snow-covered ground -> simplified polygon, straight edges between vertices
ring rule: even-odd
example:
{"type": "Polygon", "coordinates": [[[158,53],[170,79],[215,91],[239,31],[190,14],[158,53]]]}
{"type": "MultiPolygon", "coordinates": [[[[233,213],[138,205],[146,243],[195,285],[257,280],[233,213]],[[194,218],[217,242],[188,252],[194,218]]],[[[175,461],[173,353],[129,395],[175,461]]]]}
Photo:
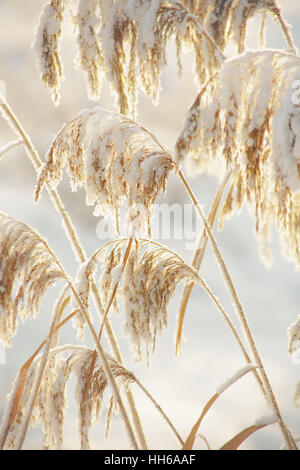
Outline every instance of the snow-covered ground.
{"type": "MultiPolygon", "coordinates": [[[[174,339],[181,286],[169,307],[170,326],[163,336],[158,338],[156,350],[148,365],[133,362],[129,341],[122,333],[122,317],[113,316],[112,320],[126,364],[148,388],[175,424],[182,436],[186,436],[199,415],[203,406],[225,380],[244,365],[244,361],[226,325],[204,292],[198,288],[194,290],[185,320],[182,357],[174,357],[174,339]]],[[[291,404],[295,387],[300,378],[300,365],[293,365],[287,353],[287,328],[299,314],[299,274],[281,256],[276,233],[273,244],[274,266],[268,271],[259,259],[256,240],[253,235],[253,223],[246,208],[241,215],[226,223],[222,232],[217,234],[218,241],[248,318],[284,417],[295,436],[300,434],[300,411],[291,404]]],[[[31,45],[34,31],[43,0],[28,0],[24,2],[3,0],[0,4],[0,79],[5,81],[8,100],[27,130],[41,155],[45,152],[57,130],[81,109],[93,106],[86,97],[84,81],[80,73],[73,70],[73,59],[75,55],[74,39],[69,22],[66,27],[62,48],[66,80],[63,85],[61,105],[55,109],[39,78],[31,45]]],[[[32,202],[36,176],[24,152],[19,149],[6,155],[0,162],[0,210],[33,226],[50,242],[69,274],[74,275],[76,262],[68,241],[64,236],[59,217],[54,211],[45,193],[38,205],[32,202]]],[[[176,60],[170,48],[170,64],[163,75],[161,101],[158,107],[152,106],[149,100],[141,96],[139,121],[148,127],[171,148],[180,130],[186,109],[193,101],[197,91],[191,82],[191,56],[186,57],[182,80],[175,78],[176,60]]],[[[206,417],[200,432],[205,435],[213,448],[217,448],[237,432],[268,412],[253,377],[249,373],[223,395],[206,417]]],[[[21,326],[11,348],[7,352],[7,364],[0,366],[0,413],[5,403],[5,395],[18,368],[46,335],[50,319],[52,301],[57,293],[55,289],[45,297],[39,316],[21,326]]],[[[96,236],[97,220],[85,205],[83,193],[71,193],[67,183],[60,190],[74,220],[87,253],[91,254],[102,242],[96,236]]],[[[178,444],[151,404],[137,391],[137,403],[151,448],[177,448],[178,444]]],[[[92,442],[95,449],[128,448],[128,442],[120,419],[117,415],[113,418],[110,440],[104,441],[105,428],[104,419],[92,429],[92,442]]],[[[202,275],[235,319],[235,315],[216,263],[209,248],[206,255],[202,275]]],[[[278,428],[273,425],[248,438],[242,449],[276,449],[281,445],[282,439],[278,428]]],[[[207,211],[216,189],[216,181],[208,176],[190,181],[200,201],[207,211]]],[[[79,440],[74,431],[77,417],[72,395],[72,380],[69,387],[70,404],[67,416],[65,448],[78,448],[79,440]]],[[[281,1],[287,18],[293,27],[296,42],[300,47],[300,8],[294,0],[281,1]]],[[[167,196],[162,202],[188,204],[188,200],[181,186],[172,178],[169,183],[167,196]]],[[[38,427],[30,431],[25,447],[37,449],[42,447],[41,431],[38,427]]],[[[186,250],[185,241],[164,240],[165,244],[178,251],[188,262],[193,253],[186,250]]],[[[274,47],[283,47],[277,26],[271,26],[268,41],[274,47]]],[[[4,122],[0,120],[0,146],[14,137],[4,122]]],[[[104,85],[100,105],[114,111],[108,87],[104,85]]],[[[72,341],[72,330],[67,327],[62,332],[61,341],[72,341]]]]}

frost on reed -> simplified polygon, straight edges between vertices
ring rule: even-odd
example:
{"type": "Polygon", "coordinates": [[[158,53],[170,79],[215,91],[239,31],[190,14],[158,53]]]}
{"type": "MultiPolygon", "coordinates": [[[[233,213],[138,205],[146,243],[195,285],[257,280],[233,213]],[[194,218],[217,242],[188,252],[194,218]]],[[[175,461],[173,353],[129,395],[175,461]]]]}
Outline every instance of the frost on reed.
{"type": "Polygon", "coordinates": [[[170,155],[160,147],[153,137],[136,123],[119,114],[111,113],[98,107],[91,110],[81,112],[78,117],[66,124],[58,134],[51,146],[46,157],[46,161],[41,171],[36,191],[36,198],[38,198],[42,187],[47,182],[51,188],[56,188],[62,177],[62,172],[65,166],[71,179],[72,190],[76,190],[78,186],[84,186],[86,194],[86,204],[95,206],[94,214],[112,215],[115,219],[118,232],[119,209],[125,199],[127,206],[128,219],[131,229],[144,232],[147,227],[150,232],[150,219],[152,206],[160,192],[165,190],[168,173],[174,166],[170,155]]]}
{"type": "MultiPolygon", "coordinates": [[[[40,386],[35,406],[31,420],[31,424],[41,423],[44,435],[44,445],[46,449],[61,449],[64,441],[64,422],[67,405],[67,383],[73,373],[76,377],[75,396],[79,413],[79,431],[81,442],[82,449],[89,449],[89,430],[94,422],[94,418],[98,419],[103,405],[104,393],[107,388],[107,380],[100,361],[97,356],[92,377],[89,377],[94,351],[84,346],[70,345],[65,345],[54,348],[50,351],[48,363],[40,386]]],[[[22,423],[26,412],[26,407],[35,382],[35,378],[41,359],[41,355],[35,359],[30,367],[19,406],[18,413],[8,435],[5,448],[9,449],[14,447],[22,423]]],[[[125,389],[135,380],[133,375],[109,356],[108,357],[113,376],[118,380],[119,385],[125,389]]],[[[107,414],[107,427],[111,416],[112,401],[107,414]]],[[[14,390],[19,384],[13,384],[12,391],[7,400],[14,396],[14,390]]]]}
{"type": "MultiPolygon", "coordinates": [[[[168,325],[168,316],[167,307],[178,283],[184,278],[196,281],[198,276],[195,270],[187,265],[181,257],[165,248],[145,241],[139,241],[134,244],[124,271],[122,288],[119,288],[119,297],[123,297],[125,310],[124,333],[129,336],[135,351],[137,360],[142,360],[142,345],[145,345],[148,360],[150,350],[154,350],[157,334],[161,334],[168,325]]],[[[106,268],[100,279],[100,291],[104,297],[106,292],[111,291],[114,285],[121,259],[120,244],[116,245],[106,257],[106,268]]]]}
{"type": "Polygon", "coordinates": [[[223,206],[220,223],[240,209],[244,201],[248,201],[254,214],[257,235],[262,243],[262,254],[268,263],[271,256],[268,250],[271,226],[274,221],[280,234],[285,256],[294,261],[297,267],[300,267],[300,239],[299,222],[300,194],[300,135],[299,128],[300,110],[294,85],[300,74],[300,61],[298,56],[274,50],[249,51],[232,60],[226,61],[218,76],[209,80],[198,96],[188,113],[183,130],[176,144],[177,156],[179,162],[189,153],[193,164],[201,172],[211,170],[221,173],[226,168],[233,172],[232,183],[223,206]]]}
{"type": "Polygon", "coordinates": [[[76,64],[78,68],[81,68],[86,78],[89,97],[92,99],[96,99],[99,97],[101,85],[100,78],[104,68],[104,60],[102,46],[98,34],[100,26],[99,10],[96,5],[100,5],[99,0],[79,0],[77,14],[73,16],[73,20],[76,30],[76,39],[78,47],[78,54],[76,58],[76,64]]]}
{"type": "Polygon", "coordinates": [[[34,230],[22,223],[4,214],[0,213],[0,328],[0,338],[5,344],[9,345],[12,337],[15,335],[18,324],[18,317],[24,320],[30,316],[35,316],[38,311],[40,302],[44,294],[49,287],[58,280],[63,279],[63,275],[53,256],[49,251],[46,243],[34,230]]]}
{"type": "Polygon", "coordinates": [[[145,344],[147,360],[149,356],[149,352],[154,350],[156,341],[156,336],[168,327],[168,314],[167,307],[178,283],[184,279],[196,281],[198,276],[195,270],[187,265],[178,255],[162,247],[155,248],[148,244],[137,247],[131,253],[124,274],[124,285],[123,292],[125,307],[125,323],[124,333],[129,336],[136,352],[136,359],[141,361],[142,355],[142,344],[145,344]]]}
{"type": "MultiPolygon", "coordinates": [[[[76,61],[86,75],[90,99],[99,97],[101,75],[103,71],[117,95],[121,114],[134,116],[137,99],[137,91],[139,87],[156,102],[159,94],[161,69],[166,63],[166,49],[169,38],[174,37],[176,43],[179,68],[181,51],[183,45],[193,49],[195,56],[195,69],[199,81],[203,82],[210,73],[218,69],[223,59],[221,52],[212,39],[202,28],[199,18],[189,12],[181,1],[170,0],[79,0],[77,13],[73,15],[79,52],[76,61]]],[[[57,2],[53,1],[43,9],[35,41],[35,49],[44,81],[54,92],[55,99],[57,99],[58,77],[61,69],[57,43],[60,35],[60,28],[54,29],[62,15],[57,13],[57,2]]]]}
{"type": "Polygon", "coordinates": [[[53,101],[57,104],[59,103],[59,94],[58,92],[61,80],[63,79],[63,69],[60,56],[60,41],[62,33],[62,24],[66,7],[67,0],[49,0],[45,5],[41,13],[39,20],[39,24],[37,28],[33,45],[36,55],[39,69],[44,83],[52,92],[53,101]]]}
{"type": "MultiPolygon", "coordinates": [[[[222,50],[226,47],[231,38],[236,42],[239,53],[243,52],[245,48],[245,41],[248,21],[258,13],[269,14],[278,20],[281,26],[288,45],[291,50],[295,52],[295,47],[291,36],[289,32],[289,27],[284,20],[280,8],[275,0],[185,0],[185,3],[192,13],[198,16],[207,31],[222,50]]],[[[264,36],[265,20],[263,16],[261,35],[261,40],[264,36]]]]}
{"type": "MultiPolygon", "coordinates": [[[[295,322],[290,325],[288,329],[288,351],[291,356],[295,354],[295,364],[299,364],[298,360],[300,359],[300,315],[299,315],[295,322]]],[[[297,407],[300,407],[300,381],[296,386],[294,396],[294,402],[297,407]]]]}

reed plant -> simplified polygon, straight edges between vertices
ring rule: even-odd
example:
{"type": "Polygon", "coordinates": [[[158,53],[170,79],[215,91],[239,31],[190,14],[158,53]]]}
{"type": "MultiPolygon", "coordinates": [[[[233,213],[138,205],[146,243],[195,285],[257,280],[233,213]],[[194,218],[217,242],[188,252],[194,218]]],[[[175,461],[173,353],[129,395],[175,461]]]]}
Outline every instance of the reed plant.
{"type": "MultiPolygon", "coordinates": [[[[271,263],[269,244],[271,228],[274,224],[279,233],[284,255],[300,268],[299,212],[300,208],[300,161],[299,102],[295,93],[295,84],[300,76],[300,58],[290,29],[279,6],[275,0],[69,0],[48,0],[42,9],[32,45],[42,80],[51,93],[54,104],[59,105],[61,82],[64,76],[60,47],[65,15],[71,13],[78,52],[74,61],[85,77],[89,99],[99,101],[102,81],[109,81],[119,112],[96,107],[78,111],[58,132],[42,160],[17,116],[3,95],[0,104],[1,115],[17,137],[0,150],[0,158],[17,146],[23,146],[37,173],[35,200],[46,190],[61,220],[70,246],[78,262],[78,269],[70,277],[47,240],[31,227],[5,213],[0,213],[0,340],[8,347],[17,333],[19,322],[38,315],[44,294],[57,282],[62,288],[54,307],[48,331],[38,347],[20,367],[8,397],[0,431],[1,449],[22,449],[29,427],[41,422],[45,449],[62,449],[64,445],[64,425],[67,403],[67,387],[70,377],[75,376],[74,394],[79,413],[78,426],[82,449],[90,449],[90,429],[96,421],[102,419],[101,410],[106,407],[107,434],[116,412],[120,413],[130,449],[148,449],[148,439],[135,402],[134,387],[140,389],[157,409],[177,439],[178,449],[193,450],[204,417],[219,397],[247,374],[252,374],[270,411],[268,417],[255,420],[222,445],[221,450],[235,450],[253,433],[272,424],[277,424],[285,449],[297,450],[297,440],[285,421],[257,346],[248,318],[230,274],[230,262],[226,262],[215,236],[215,224],[218,219],[220,231],[225,220],[239,212],[245,202],[250,208],[264,261],[271,263]],[[175,354],[183,354],[181,342],[186,311],[193,287],[200,288],[210,299],[226,324],[241,352],[244,365],[219,387],[195,417],[186,436],[175,426],[176,416],[171,420],[137,375],[126,367],[120,349],[120,339],[114,332],[110,319],[112,310],[119,311],[124,333],[129,338],[134,358],[151,366],[151,357],[161,334],[169,327],[168,305],[180,281],[186,282],[179,305],[175,354]],[[175,41],[179,74],[182,70],[182,55],[187,47],[194,55],[194,77],[199,93],[187,113],[173,153],[138,120],[138,95],[141,90],[155,103],[159,101],[162,69],[167,65],[166,49],[170,41],[175,41]],[[170,173],[176,177],[186,192],[203,226],[192,264],[170,248],[151,238],[151,226],[154,206],[160,194],[165,193],[170,173]],[[117,237],[87,256],[74,224],[57,191],[65,169],[73,191],[83,187],[86,205],[94,206],[94,214],[114,218],[117,237]],[[210,245],[241,327],[241,331],[201,274],[205,250],[210,245]],[[193,172],[216,174],[220,183],[210,210],[206,215],[181,167],[186,162],[193,172]],[[264,36],[268,15],[279,23],[286,46],[285,51],[265,47],[264,36]],[[246,49],[247,22],[258,14],[262,16],[257,51],[246,49]],[[74,326],[74,343],[63,345],[59,332],[68,321],[74,326]],[[94,342],[93,349],[86,344],[85,329],[90,332],[94,342]],[[227,45],[236,45],[234,54],[227,57],[227,45]],[[124,205],[127,211],[125,220],[119,216],[124,205]],[[110,351],[102,347],[104,334],[110,351]],[[96,312],[91,308],[91,298],[95,302],[96,312]],[[104,407],[107,391],[111,397],[104,407]]],[[[289,329],[289,354],[296,354],[300,343],[300,318],[289,329]]],[[[294,400],[299,404],[300,388],[298,384],[294,400]]],[[[206,440],[210,449],[215,444],[206,440]]]]}

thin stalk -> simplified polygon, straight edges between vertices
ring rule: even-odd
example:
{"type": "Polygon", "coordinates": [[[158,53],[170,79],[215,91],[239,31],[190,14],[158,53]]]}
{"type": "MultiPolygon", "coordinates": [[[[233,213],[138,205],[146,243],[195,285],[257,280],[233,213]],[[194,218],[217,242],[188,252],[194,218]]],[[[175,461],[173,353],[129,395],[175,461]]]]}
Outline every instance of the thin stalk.
{"type": "Polygon", "coordinates": [[[277,17],[284,34],[287,43],[292,53],[297,55],[298,51],[293,39],[293,37],[289,29],[288,25],[284,19],[281,10],[278,8],[274,8],[274,12],[277,17]]]}
{"type": "Polygon", "coordinates": [[[124,423],[126,429],[128,434],[129,440],[134,449],[138,450],[139,448],[128,417],[116,382],[111,370],[108,360],[99,340],[96,332],[89,317],[89,314],[82,301],[72,281],[69,277],[65,271],[56,255],[48,245],[45,240],[41,239],[46,248],[53,257],[56,263],[60,269],[73,294],[74,297],[78,304],[79,308],[81,312],[84,316],[93,338],[95,342],[97,351],[102,362],[103,369],[105,373],[107,381],[111,388],[115,399],[118,404],[121,416],[122,416],[124,423]]]}
{"type": "MultiPolygon", "coordinates": [[[[147,442],[135,404],[132,393],[129,390],[126,394],[129,405],[141,447],[143,450],[147,450],[148,446],[147,442]]],[[[121,276],[115,284],[107,306],[106,310],[102,316],[102,324],[98,335],[99,341],[104,327],[107,321],[109,310],[115,297],[120,280],[121,276]]],[[[95,366],[96,356],[96,351],[94,351],[88,378],[84,392],[84,396],[87,396],[93,372],[95,366]]],[[[132,236],[128,242],[123,259],[121,271],[121,275],[122,275],[126,266],[130,252],[133,240],[132,236]]],[[[123,243],[128,239],[124,238],[119,240],[114,240],[107,243],[99,249],[92,255],[91,260],[92,258],[96,261],[100,253],[107,247],[112,244],[117,243],[123,243]]],[[[99,310],[103,310],[102,306],[103,305],[99,304],[99,310]]],[[[120,359],[117,359],[120,364],[122,364],[121,357],[120,355],[120,359]]],[[[96,298],[100,300],[98,290],[96,298]]],[[[92,287],[95,285],[94,283],[92,287]]]]}
{"type": "Polygon", "coordinates": [[[46,346],[43,353],[41,360],[40,366],[38,371],[31,397],[24,420],[23,420],[19,435],[15,447],[17,450],[21,450],[27,433],[33,411],[37,398],[40,386],[47,363],[49,352],[53,338],[56,329],[56,325],[61,315],[61,308],[66,292],[69,288],[68,286],[64,288],[58,300],[54,310],[54,314],[52,319],[49,333],[48,337],[46,341],[46,346]]]}
{"type": "Polygon", "coordinates": [[[259,354],[250,328],[232,281],[214,236],[203,212],[196,198],[186,180],[181,170],[179,170],[178,175],[190,196],[203,223],[212,246],[213,250],[222,273],[227,287],[231,295],[235,308],[251,350],[256,363],[260,370],[268,400],[278,418],[278,422],[287,445],[290,450],[298,450],[297,446],[292,436],[283,420],[271,385],[259,354]]]}
{"type": "MultiPolygon", "coordinates": [[[[250,356],[249,356],[245,347],[238,333],[229,316],[226,312],[224,308],[202,277],[198,275],[197,281],[194,281],[203,288],[216,306],[219,311],[225,320],[227,324],[238,344],[247,362],[248,363],[252,363],[250,356]]],[[[168,248],[163,246],[161,243],[154,241],[141,238],[140,240],[144,241],[148,241],[154,245],[162,248],[169,252],[175,256],[179,256],[175,252],[168,248]]],[[[264,385],[255,368],[253,372],[258,383],[264,395],[265,395],[264,385]]]]}
{"type": "Polygon", "coordinates": [[[261,48],[264,48],[265,46],[265,32],[267,16],[267,12],[265,11],[263,12],[262,12],[260,29],[259,36],[259,44],[261,48]]]}
{"type": "MultiPolygon", "coordinates": [[[[12,406],[9,413],[9,417],[5,426],[1,433],[0,442],[0,450],[3,450],[8,434],[13,424],[18,411],[20,401],[23,393],[24,387],[26,381],[28,370],[33,361],[44,346],[47,342],[47,338],[41,342],[41,343],[38,347],[30,357],[20,368],[18,374],[17,385],[15,386],[13,399],[11,400],[12,406]]],[[[54,334],[68,321],[77,313],[78,313],[79,309],[77,309],[69,315],[55,327],[54,334]]],[[[65,307],[63,302],[61,310],[65,307]]]]}
{"type": "MultiPolygon", "coordinates": [[[[176,337],[175,354],[178,355],[180,351],[180,343],[182,332],[183,323],[187,306],[194,285],[194,281],[186,284],[181,299],[178,317],[178,324],[176,337]]],[[[212,228],[216,219],[217,212],[220,204],[227,184],[231,176],[231,172],[228,172],[222,182],[219,186],[209,213],[208,218],[208,222],[212,228]]],[[[199,271],[203,260],[206,249],[208,238],[205,229],[203,229],[201,236],[199,240],[198,245],[193,258],[192,265],[195,269],[199,271]]]]}
{"type": "MultiPolygon", "coordinates": [[[[120,276],[114,286],[107,306],[104,314],[102,318],[102,323],[99,331],[98,338],[100,342],[103,329],[108,316],[109,311],[115,297],[120,280],[126,266],[130,252],[133,240],[134,238],[130,237],[123,259],[120,276]]],[[[140,438],[140,443],[143,449],[148,449],[147,442],[142,428],[140,425],[140,419],[136,420],[137,413],[133,413],[132,416],[135,423],[135,426],[138,431],[138,434],[140,438]]],[[[89,373],[87,382],[85,387],[84,394],[84,399],[86,399],[91,382],[92,377],[96,361],[97,353],[95,349],[92,359],[89,373]]],[[[127,398],[129,403],[130,409],[135,409],[135,404],[132,395],[127,393],[127,398]]],[[[99,249],[97,253],[99,253],[99,249]]]]}
{"type": "MultiPolygon", "coordinates": [[[[84,263],[87,257],[77,235],[76,230],[65,208],[57,191],[50,188],[48,184],[46,186],[47,191],[56,211],[60,214],[66,234],[71,242],[71,246],[77,259],[80,263],[84,263]]],[[[38,154],[31,141],[14,113],[8,103],[4,102],[0,104],[3,116],[15,132],[22,140],[28,155],[37,173],[42,164],[38,154]]],[[[147,443],[140,418],[137,410],[131,390],[127,390],[126,394],[130,409],[137,431],[139,440],[143,449],[147,449],[147,443]]],[[[123,359],[115,336],[110,321],[105,321],[105,330],[109,344],[117,361],[123,364],[123,359]]],[[[92,291],[98,311],[102,315],[103,310],[97,287],[94,281],[92,283],[92,291]]]]}
{"type": "MultiPolygon", "coordinates": [[[[237,313],[245,334],[246,338],[248,341],[256,363],[260,370],[262,376],[265,392],[264,394],[271,405],[278,418],[279,424],[286,443],[291,450],[296,450],[297,448],[296,444],[291,434],[283,421],[279,408],[270,383],[257,349],[245,315],[228,271],[208,222],[192,190],[188,184],[181,170],[177,167],[177,173],[189,195],[203,223],[218,263],[225,280],[226,285],[233,299],[233,304],[236,308],[237,313]]],[[[134,120],[128,118],[128,122],[129,120],[149,134],[165,153],[166,152],[171,158],[173,158],[169,151],[159,141],[153,133],[143,126],[138,125],[134,120]]]]}
{"type": "Polygon", "coordinates": [[[184,442],[177,430],[173,424],[163,410],[150,393],[134,375],[135,384],[136,383],[138,387],[142,390],[154,405],[162,416],[163,418],[168,424],[176,436],[182,446],[184,442]]]}
{"type": "Polygon", "coordinates": [[[6,153],[15,148],[23,144],[23,143],[22,139],[17,139],[19,140],[9,142],[8,144],[0,148],[0,158],[2,158],[6,153]]]}

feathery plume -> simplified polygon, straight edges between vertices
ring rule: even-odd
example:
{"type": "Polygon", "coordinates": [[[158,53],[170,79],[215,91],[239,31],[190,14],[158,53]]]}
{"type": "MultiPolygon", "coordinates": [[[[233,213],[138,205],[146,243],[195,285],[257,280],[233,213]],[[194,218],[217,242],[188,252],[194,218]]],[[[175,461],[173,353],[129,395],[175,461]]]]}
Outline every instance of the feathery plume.
{"type": "Polygon", "coordinates": [[[8,345],[16,332],[19,318],[23,321],[30,316],[34,316],[38,313],[40,301],[47,289],[57,281],[64,278],[63,274],[50,251],[46,242],[40,235],[31,228],[20,222],[4,214],[0,213],[0,250],[1,254],[0,259],[0,339],[8,345]]]}
{"type": "Polygon", "coordinates": [[[117,295],[114,300],[114,308],[118,312],[119,308],[117,300],[123,299],[125,310],[124,333],[129,336],[135,351],[137,360],[142,360],[142,343],[146,346],[147,359],[151,349],[154,350],[157,334],[161,334],[168,325],[168,315],[167,308],[178,283],[185,278],[189,280],[199,282],[199,278],[195,269],[186,264],[180,256],[161,245],[144,239],[135,240],[131,248],[126,266],[124,270],[121,283],[119,285],[121,269],[123,265],[123,251],[127,245],[128,239],[121,239],[108,244],[105,249],[97,250],[90,259],[99,262],[102,269],[99,280],[99,291],[103,305],[107,304],[109,298],[116,284],[118,284],[117,295]]]}
{"type": "Polygon", "coordinates": [[[56,188],[62,177],[63,168],[67,165],[67,169],[71,179],[72,190],[76,190],[78,186],[84,186],[86,194],[86,204],[95,206],[94,215],[110,215],[114,217],[118,228],[119,209],[125,199],[127,206],[128,221],[132,231],[150,231],[150,220],[152,207],[160,192],[164,192],[169,171],[175,167],[171,157],[166,151],[162,149],[152,135],[137,124],[124,116],[106,111],[97,107],[89,111],[82,111],[79,116],[64,126],[55,139],[48,152],[45,163],[42,168],[36,190],[37,200],[43,185],[47,182],[51,188],[56,188]]]}
{"type": "MultiPolygon", "coordinates": [[[[73,15],[79,51],[76,64],[81,67],[87,79],[90,98],[98,98],[100,89],[100,77],[103,71],[117,96],[120,113],[135,117],[138,87],[142,89],[148,96],[157,101],[160,89],[160,78],[162,67],[167,64],[166,49],[169,39],[174,36],[177,48],[179,69],[182,44],[194,50],[195,56],[195,69],[198,80],[201,84],[211,72],[219,68],[223,60],[223,55],[214,41],[203,29],[198,17],[190,13],[182,2],[178,0],[79,0],[77,15],[73,15]]],[[[35,48],[44,81],[54,92],[55,99],[57,99],[58,78],[62,74],[58,49],[58,42],[61,32],[60,24],[65,2],[61,5],[53,0],[43,11],[35,42],[35,48]],[[58,25],[55,31],[53,25],[58,25]]]]}
{"type": "MultiPolygon", "coordinates": [[[[237,45],[239,54],[245,50],[245,42],[248,20],[260,13],[264,14],[262,28],[264,31],[265,25],[265,16],[267,13],[279,21],[288,46],[291,52],[296,52],[296,48],[289,30],[289,26],[283,18],[280,8],[275,0],[185,0],[185,4],[191,12],[199,17],[204,27],[214,40],[221,50],[224,50],[231,39],[233,39],[237,45]]],[[[260,31],[260,39],[263,35],[263,31],[260,31]]]]}
{"type": "Polygon", "coordinates": [[[138,85],[142,88],[144,92],[156,102],[160,91],[160,77],[162,68],[166,63],[166,47],[169,39],[174,36],[177,47],[178,64],[180,70],[180,56],[182,45],[193,49],[195,56],[195,69],[198,80],[201,84],[213,70],[218,69],[223,60],[222,54],[214,42],[204,30],[198,18],[187,10],[181,1],[165,0],[137,0],[133,1],[115,1],[108,23],[104,24],[100,32],[105,53],[105,62],[108,73],[108,78],[118,95],[120,112],[134,117],[135,113],[138,85]]]}
{"type": "MultiPolygon", "coordinates": [[[[71,374],[75,374],[76,378],[75,396],[79,411],[79,429],[82,449],[89,449],[89,430],[93,423],[95,418],[98,419],[102,408],[104,393],[107,387],[107,380],[100,360],[97,356],[92,378],[88,392],[88,396],[83,399],[90,370],[91,363],[95,350],[82,346],[67,344],[62,346],[55,347],[50,350],[46,369],[40,386],[31,421],[31,425],[41,422],[44,435],[44,448],[49,449],[62,449],[64,440],[64,421],[67,402],[66,387],[71,374]]],[[[7,437],[5,448],[10,449],[14,447],[26,410],[26,406],[33,388],[36,374],[41,360],[41,353],[35,359],[29,368],[17,415],[7,437]]],[[[107,354],[113,375],[118,381],[119,385],[127,389],[135,380],[134,376],[107,354]]],[[[19,384],[14,384],[8,399],[14,395],[14,390],[19,384]]],[[[110,420],[112,410],[109,407],[107,419],[110,420]]]]}
{"type": "Polygon", "coordinates": [[[189,266],[176,254],[163,247],[153,247],[150,242],[139,242],[137,246],[132,249],[125,269],[123,281],[123,293],[126,315],[124,329],[125,334],[129,335],[135,350],[137,360],[142,360],[142,342],[146,347],[147,358],[149,357],[150,347],[154,351],[157,334],[161,334],[164,329],[168,327],[168,316],[167,307],[178,283],[185,278],[196,281],[198,276],[195,270],[189,266]]]}
{"type": "Polygon", "coordinates": [[[225,201],[221,215],[221,221],[240,209],[244,201],[248,201],[253,210],[257,234],[262,244],[261,249],[266,261],[271,259],[268,250],[271,225],[274,221],[279,231],[286,257],[294,261],[296,266],[300,267],[300,247],[299,224],[300,191],[299,128],[299,108],[294,84],[300,72],[300,59],[296,56],[276,50],[249,51],[225,63],[219,74],[209,80],[198,96],[187,116],[183,130],[176,144],[177,160],[181,161],[188,152],[192,158],[193,166],[197,166],[200,172],[209,170],[222,173],[226,167],[233,172],[232,184],[225,201]]]}
{"type": "MultiPolygon", "coordinates": [[[[21,397],[20,401],[18,405],[18,409],[13,423],[9,430],[6,440],[4,449],[13,449],[17,439],[24,418],[26,414],[27,405],[29,401],[31,393],[33,389],[38,370],[39,361],[33,361],[30,367],[26,377],[26,381],[21,397]]],[[[3,434],[5,431],[10,419],[10,412],[12,408],[11,403],[15,398],[16,392],[20,385],[20,377],[18,376],[14,382],[12,386],[11,392],[7,395],[7,404],[0,428],[0,439],[2,443],[3,434]]],[[[31,418],[31,423],[33,423],[33,418],[31,418]]]]}
{"type": "Polygon", "coordinates": [[[300,407],[300,382],[298,382],[298,385],[297,383],[294,395],[294,402],[295,406],[300,407]]]}
{"type": "Polygon", "coordinates": [[[49,0],[45,5],[40,15],[38,27],[37,27],[33,44],[37,59],[38,64],[43,82],[52,92],[53,100],[55,104],[59,104],[60,97],[59,92],[60,83],[63,78],[63,68],[60,56],[60,41],[62,33],[62,24],[66,7],[67,0],[49,0]]]}
{"type": "MultiPolygon", "coordinates": [[[[77,272],[76,279],[75,277],[74,285],[79,295],[84,306],[88,313],[89,301],[89,296],[92,278],[94,273],[96,269],[96,264],[93,258],[81,264],[81,265],[77,272]]],[[[72,318],[73,327],[77,330],[77,334],[78,338],[82,341],[84,340],[84,329],[86,325],[86,320],[81,310],[72,318]]],[[[78,303],[74,298],[72,302],[74,309],[78,309],[78,303]]]]}

